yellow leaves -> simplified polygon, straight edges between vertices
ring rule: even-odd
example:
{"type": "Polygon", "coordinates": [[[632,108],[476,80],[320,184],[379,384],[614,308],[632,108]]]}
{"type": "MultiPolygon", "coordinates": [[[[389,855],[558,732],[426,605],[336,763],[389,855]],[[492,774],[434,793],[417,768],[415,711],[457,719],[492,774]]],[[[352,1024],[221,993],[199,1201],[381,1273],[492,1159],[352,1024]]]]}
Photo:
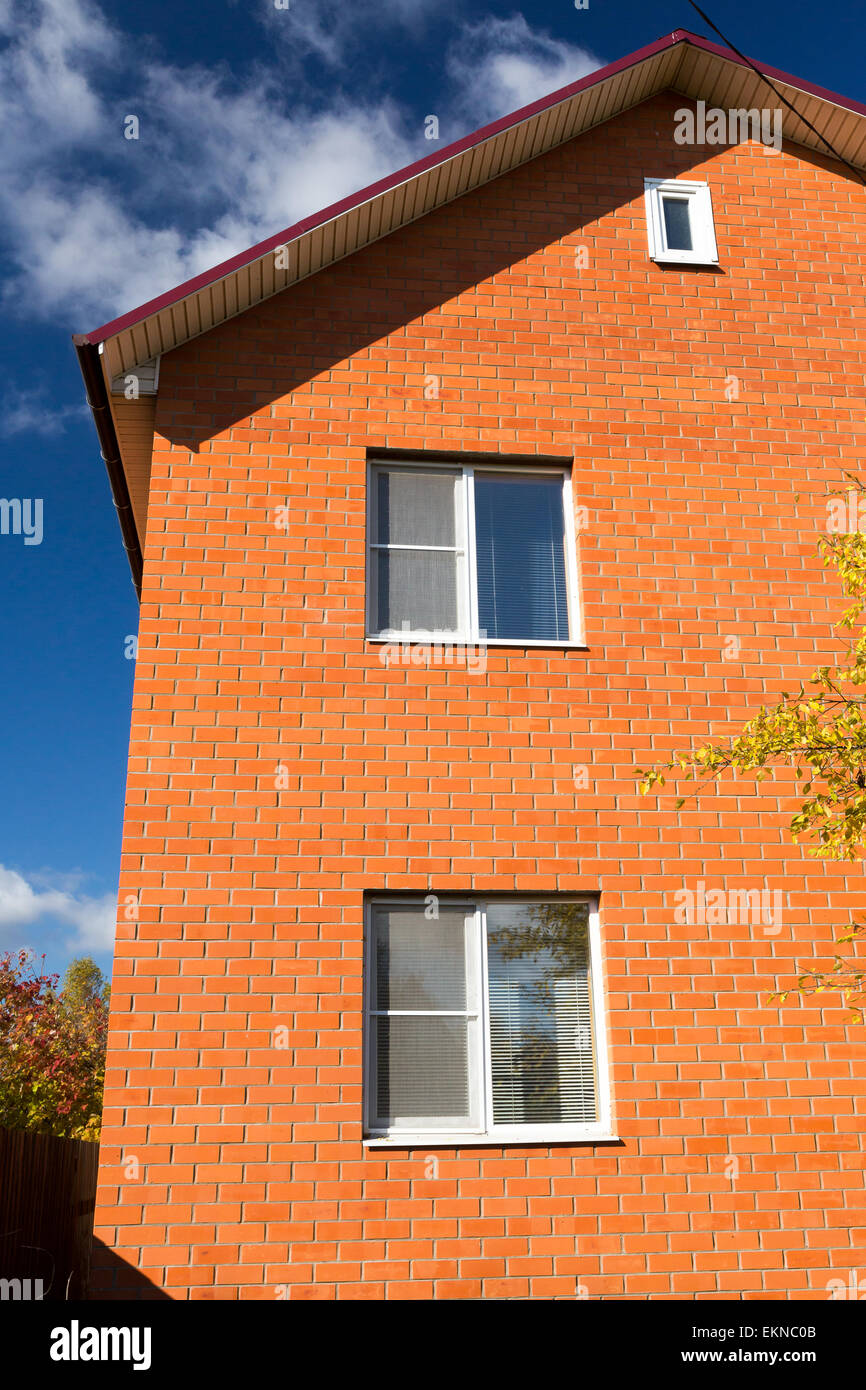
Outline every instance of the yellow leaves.
{"type": "Polygon", "coordinates": [[[634,771],[636,776],[642,779],[639,784],[639,794],[644,797],[655,785],[664,785],[665,778],[663,773],[654,769],[646,770],[636,768],[634,771]]]}

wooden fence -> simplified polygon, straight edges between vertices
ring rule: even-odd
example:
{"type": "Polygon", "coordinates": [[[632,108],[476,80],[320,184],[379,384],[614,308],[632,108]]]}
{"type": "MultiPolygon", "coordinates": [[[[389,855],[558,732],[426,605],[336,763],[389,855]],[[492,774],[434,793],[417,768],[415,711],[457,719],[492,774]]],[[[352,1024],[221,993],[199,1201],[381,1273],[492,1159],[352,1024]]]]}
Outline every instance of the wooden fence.
{"type": "Polygon", "coordinates": [[[51,1300],[79,1299],[85,1297],[91,1245],[99,1147],[97,1143],[0,1128],[0,1299],[40,1297],[51,1300]]]}

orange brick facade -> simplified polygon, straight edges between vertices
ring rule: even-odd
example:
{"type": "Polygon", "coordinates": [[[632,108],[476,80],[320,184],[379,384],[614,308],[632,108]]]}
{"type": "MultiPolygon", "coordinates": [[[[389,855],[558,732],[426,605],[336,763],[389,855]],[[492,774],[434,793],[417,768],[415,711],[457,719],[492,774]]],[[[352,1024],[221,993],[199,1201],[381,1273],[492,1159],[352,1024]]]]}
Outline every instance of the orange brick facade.
{"type": "Polygon", "coordinates": [[[728,782],[676,816],[671,797],[640,799],[632,771],[735,724],[832,654],[841,593],[815,554],[829,488],[863,461],[864,190],[835,163],[794,146],[687,149],[672,140],[679,97],[667,93],[468,195],[169,354],[161,362],[132,729],[97,1221],[96,1292],[216,1299],[661,1298],[828,1299],[828,1280],[864,1268],[863,1043],[837,996],[778,1006],[767,994],[831,950],[835,931],[862,902],[861,869],[816,861],[789,840],[792,782],[728,782]],[[599,893],[616,1143],[443,1149],[370,1150],[361,1140],[364,895],[383,890],[599,893]],[[377,449],[556,457],[572,463],[586,650],[490,649],[486,668],[384,666],[364,627],[366,456],[377,449]],[[655,266],[647,254],[642,178],[681,175],[709,181],[721,268],[655,266]],[[782,890],[782,929],[678,923],[673,895],[698,884],[782,890]]]}

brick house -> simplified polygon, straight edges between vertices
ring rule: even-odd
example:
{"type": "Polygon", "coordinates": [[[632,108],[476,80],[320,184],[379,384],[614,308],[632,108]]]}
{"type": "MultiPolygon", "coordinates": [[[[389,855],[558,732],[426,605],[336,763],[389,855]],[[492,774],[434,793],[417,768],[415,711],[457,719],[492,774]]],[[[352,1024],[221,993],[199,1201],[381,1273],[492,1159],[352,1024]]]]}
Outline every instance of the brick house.
{"type": "Polygon", "coordinates": [[[76,342],[141,602],[97,1216],[96,1294],[200,1299],[517,1297],[821,1299],[863,1261],[862,1037],[837,996],[777,1005],[767,995],[831,948],[836,929],[860,903],[861,868],[817,861],[788,838],[793,782],[726,783],[677,814],[671,797],[640,799],[633,771],[726,730],[833,654],[841,594],[815,554],[829,488],[861,463],[863,419],[866,108],[767,68],[778,96],[730,51],[682,30],[424,159],[76,342]],[[750,128],[721,141],[701,140],[710,111],[781,109],[782,141],[750,128]]]}

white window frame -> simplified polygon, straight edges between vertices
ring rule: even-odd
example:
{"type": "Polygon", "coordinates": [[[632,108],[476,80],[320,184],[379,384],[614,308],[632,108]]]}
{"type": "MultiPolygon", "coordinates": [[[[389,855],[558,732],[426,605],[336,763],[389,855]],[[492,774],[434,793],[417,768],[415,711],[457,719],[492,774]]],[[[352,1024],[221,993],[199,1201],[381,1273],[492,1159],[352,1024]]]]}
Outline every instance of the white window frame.
{"type": "MultiPolygon", "coordinates": [[[[462,458],[427,460],[395,456],[373,456],[368,460],[367,479],[366,600],[366,634],[369,641],[460,645],[527,648],[584,648],[585,640],[579,594],[576,529],[570,465],[535,464],[507,459],[474,463],[462,458]],[[480,637],[478,627],[477,570],[475,552],[474,475],[485,472],[561,476],[563,486],[564,539],[569,639],[480,637]],[[426,630],[400,631],[377,628],[377,601],[372,558],[374,550],[394,548],[375,541],[375,491],[373,483],[376,470],[393,468],[451,472],[460,480],[460,505],[455,507],[455,550],[463,562],[458,568],[458,629],[452,634],[432,634],[426,630]]],[[[431,547],[438,550],[447,550],[451,547],[431,547]]]]}
{"type": "Polygon", "coordinates": [[[649,253],[651,259],[661,263],[706,265],[719,264],[710,190],[708,183],[677,179],[662,180],[645,178],[645,204],[649,253]],[[662,201],[666,196],[687,202],[693,249],[688,251],[667,248],[662,201]]]}
{"type": "Polygon", "coordinates": [[[618,1140],[612,1129],[606,1010],[598,903],[597,898],[582,896],[563,899],[539,894],[526,899],[505,895],[487,895],[477,898],[439,896],[440,905],[449,909],[462,908],[474,922],[468,934],[474,944],[475,962],[470,974],[475,997],[469,995],[465,1012],[470,1022],[469,1054],[470,1109],[481,1117],[480,1125],[465,1128],[387,1129],[374,1127],[376,1040],[372,1020],[387,1012],[374,1009],[375,970],[372,955],[374,909],[412,907],[424,913],[425,896],[379,897],[368,900],[365,911],[363,1092],[364,1142],[367,1147],[461,1146],[478,1144],[602,1142],[618,1140]],[[495,1125],[492,1120],[492,1065],[488,1001],[486,909],[492,905],[524,903],[583,902],[589,907],[588,930],[590,990],[596,1086],[597,1120],[588,1124],[543,1124],[495,1125]]]}

